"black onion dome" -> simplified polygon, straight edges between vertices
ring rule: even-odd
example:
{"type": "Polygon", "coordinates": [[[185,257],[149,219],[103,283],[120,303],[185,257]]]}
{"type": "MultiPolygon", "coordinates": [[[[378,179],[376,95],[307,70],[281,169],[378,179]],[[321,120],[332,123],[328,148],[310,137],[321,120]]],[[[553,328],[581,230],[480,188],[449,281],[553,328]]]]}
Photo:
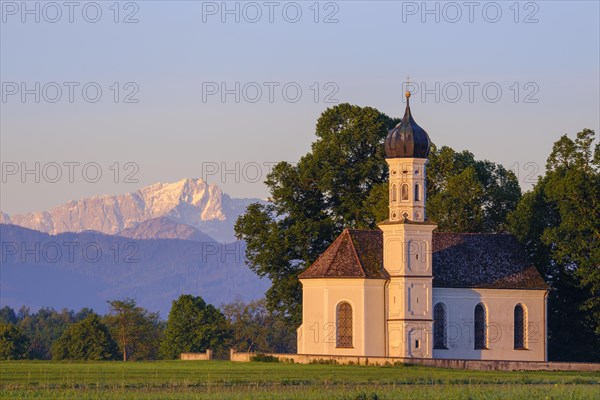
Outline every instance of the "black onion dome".
{"type": "Polygon", "coordinates": [[[399,124],[388,132],[385,142],[385,148],[386,158],[427,158],[430,150],[430,140],[427,132],[416,123],[412,117],[409,102],[410,93],[406,92],[407,103],[404,116],[399,124]]]}

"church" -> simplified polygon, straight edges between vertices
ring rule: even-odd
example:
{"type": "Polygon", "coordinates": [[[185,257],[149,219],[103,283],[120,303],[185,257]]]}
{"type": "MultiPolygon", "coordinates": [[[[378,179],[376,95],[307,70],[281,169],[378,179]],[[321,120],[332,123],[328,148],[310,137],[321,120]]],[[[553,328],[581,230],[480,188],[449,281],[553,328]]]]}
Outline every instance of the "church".
{"type": "Polygon", "coordinates": [[[386,161],[389,168],[389,217],[374,230],[344,230],[319,258],[299,276],[303,293],[302,323],[298,330],[298,353],[310,355],[532,361],[547,361],[547,302],[548,286],[515,238],[505,233],[458,233],[436,232],[436,224],[426,218],[426,166],[431,145],[427,132],[416,123],[412,116],[407,92],[406,110],[401,122],[388,133],[385,142],[386,161]]]}

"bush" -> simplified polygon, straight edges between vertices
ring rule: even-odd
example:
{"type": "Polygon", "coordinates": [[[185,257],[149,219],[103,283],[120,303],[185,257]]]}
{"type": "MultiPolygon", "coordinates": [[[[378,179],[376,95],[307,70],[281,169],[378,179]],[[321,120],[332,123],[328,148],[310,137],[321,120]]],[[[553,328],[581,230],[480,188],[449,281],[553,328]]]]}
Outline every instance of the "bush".
{"type": "Polygon", "coordinates": [[[274,362],[278,363],[280,361],[279,358],[274,356],[262,354],[257,354],[255,355],[250,357],[250,361],[253,362],[274,362]]]}
{"type": "Polygon", "coordinates": [[[337,360],[333,359],[318,359],[316,360],[311,360],[310,364],[314,364],[331,365],[336,365],[338,364],[337,360]]]}
{"type": "Polygon", "coordinates": [[[379,396],[375,393],[372,393],[369,395],[368,396],[366,392],[360,392],[355,398],[355,400],[379,400],[379,396]]]}

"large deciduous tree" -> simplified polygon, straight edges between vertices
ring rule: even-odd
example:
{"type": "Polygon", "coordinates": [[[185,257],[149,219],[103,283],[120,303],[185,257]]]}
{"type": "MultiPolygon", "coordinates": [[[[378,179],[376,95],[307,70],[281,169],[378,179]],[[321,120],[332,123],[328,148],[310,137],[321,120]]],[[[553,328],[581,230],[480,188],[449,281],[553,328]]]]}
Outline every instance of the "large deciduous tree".
{"type": "Polygon", "coordinates": [[[160,345],[160,354],[162,358],[171,359],[178,358],[182,352],[203,352],[209,349],[215,351],[217,355],[225,350],[229,336],[229,327],[223,314],[211,304],[207,304],[200,296],[182,295],[172,304],[168,319],[164,337],[160,345]]]}
{"type": "MultiPolygon", "coordinates": [[[[266,295],[268,309],[276,312],[296,327],[301,321],[301,290],[297,276],[305,269],[326,249],[344,228],[375,228],[377,222],[387,218],[388,210],[387,170],[383,143],[387,133],[398,121],[372,108],[341,104],[324,111],[316,125],[317,140],[312,144],[312,150],[302,157],[296,165],[285,162],[278,163],[267,177],[266,183],[270,190],[270,204],[251,204],[235,225],[236,237],[247,242],[246,257],[250,268],[260,276],[269,278],[272,284],[266,295]]],[[[501,166],[487,161],[477,161],[471,153],[465,151],[458,153],[446,146],[438,150],[433,145],[428,170],[428,207],[432,207],[431,219],[441,221],[439,229],[450,231],[491,231],[503,229],[507,213],[514,208],[520,197],[520,189],[515,175],[501,166]]]]}
{"type": "Polygon", "coordinates": [[[250,268],[260,276],[269,278],[273,284],[266,294],[268,309],[275,310],[295,325],[299,324],[301,316],[300,306],[301,292],[297,276],[321,254],[344,227],[364,228],[372,226],[375,220],[372,214],[365,212],[365,203],[373,187],[386,179],[383,142],[388,130],[398,122],[373,108],[341,104],[325,111],[318,120],[316,128],[317,140],[313,143],[311,152],[302,157],[296,165],[285,162],[278,163],[267,177],[266,183],[271,190],[270,205],[252,204],[238,220],[235,227],[237,237],[247,242],[246,257],[250,268]]]}
{"type": "Polygon", "coordinates": [[[551,359],[568,360],[600,360],[600,145],[593,146],[594,132],[585,128],[574,140],[565,135],[556,142],[547,161],[545,176],[540,178],[532,191],[526,193],[516,209],[509,217],[511,230],[526,246],[532,258],[552,287],[549,303],[549,354],[551,359]]]}
{"type": "Polygon", "coordinates": [[[117,354],[117,346],[111,336],[107,327],[102,322],[100,318],[97,314],[93,313],[88,315],[85,319],[68,327],[63,333],[61,337],[55,341],[52,347],[52,355],[53,359],[62,360],[62,359],[73,360],[110,360],[115,358],[117,354]]]}
{"type": "Polygon", "coordinates": [[[516,175],[499,164],[486,160],[476,160],[473,154],[468,151],[457,152],[450,147],[444,146],[438,149],[434,144],[431,149],[427,170],[427,209],[428,217],[437,223],[439,231],[463,232],[497,232],[506,230],[506,221],[508,213],[515,208],[521,196],[521,192],[516,175]]]}

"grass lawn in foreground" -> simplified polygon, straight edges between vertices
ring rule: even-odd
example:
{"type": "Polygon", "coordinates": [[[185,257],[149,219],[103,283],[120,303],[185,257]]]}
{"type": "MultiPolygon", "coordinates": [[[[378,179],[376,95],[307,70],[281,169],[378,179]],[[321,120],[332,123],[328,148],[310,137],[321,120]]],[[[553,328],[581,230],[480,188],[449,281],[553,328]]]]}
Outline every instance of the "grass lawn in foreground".
{"type": "Polygon", "coordinates": [[[5,399],[183,399],[351,399],[389,399],[406,398],[433,399],[437,398],[452,399],[600,399],[600,372],[520,372],[455,370],[406,365],[383,367],[372,366],[308,365],[280,363],[237,363],[222,361],[97,362],[4,361],[0,363],[0,398],[5,399]]]}

